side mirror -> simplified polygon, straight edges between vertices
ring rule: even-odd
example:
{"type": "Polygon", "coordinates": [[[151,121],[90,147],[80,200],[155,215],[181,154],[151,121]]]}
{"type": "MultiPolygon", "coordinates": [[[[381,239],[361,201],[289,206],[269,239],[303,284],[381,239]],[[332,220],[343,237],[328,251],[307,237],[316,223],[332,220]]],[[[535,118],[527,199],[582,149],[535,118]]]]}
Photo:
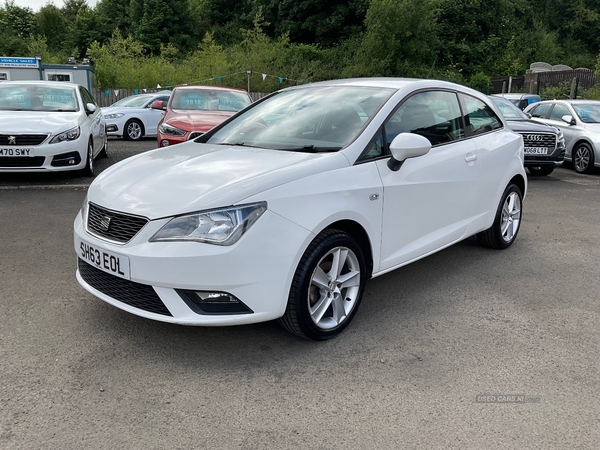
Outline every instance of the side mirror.
{"type": "Polygon", "coordinates": [[[89,116],[89,114],[93,114],[96,110],[97,109],[96,105],[95,105],[91,103],[87,103],[85,106],[86,112],[89,116]]]}
{"type": "Polygon", "coordinates": [[[431,150],[431,142],[423,136],[411,133],[401,133],[395,137],[390,145],[390,150],[392,157],[388,162],[388,167],[393,171],[399,170],[401,166],[406,159],[425,155],[431,150]]]}
{"type": "Polygon", "coordinates": [[[525,114],[530,120],[532,117],[533,116],[529,113],[525,113],[525,114]]]}
{"type": "Polygon", "coordinates": [[[166,104],[167,102],[159,100],[152,102],[151,107],[153,109],[166,110],[166,104]]]}
{"type": "Polygon", "coordinates": [[[561,117],[562,121],[563,121],[570,125],[576,125],[576,122],[572,115],[565,115],[561,117]]]}

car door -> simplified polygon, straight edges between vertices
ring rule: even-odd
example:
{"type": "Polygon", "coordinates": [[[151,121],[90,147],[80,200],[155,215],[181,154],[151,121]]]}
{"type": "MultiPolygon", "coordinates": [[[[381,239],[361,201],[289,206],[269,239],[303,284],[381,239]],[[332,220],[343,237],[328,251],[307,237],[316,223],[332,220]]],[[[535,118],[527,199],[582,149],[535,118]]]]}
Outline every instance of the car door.
{"type": "Polygon", "coordinates": [[[145,127],[146,131],[146,135],[157,135],[157,130],[158,124],[164,115],[165,111],[163,110],[153,109],[151,106],[154,101],[162,101],[166,105],[169,99],[169,96],[163,96],[153,99],[148,106],[147,104],[145,109],[146,113],[146,122],[145,127]]]}
{"type": "Polygon", "coordinates": [[[571,156],[573,145],[584,129],[583,125],[573,110],[566,105],[561,103],[555,103],[549,113],[549,115],[544,122],[560,129],[563,133],[565,139],[566,153],[566,158],[571,158],[571,156]],[[576,125],[571,125],[562,120],[564,115],[569,115],[576,120],[576,125]]]}
{"type": "Polygon", "coordinates": [[[86,113],[87,117],[85,121],[88,125],[93,140],[94,154],[97,154],[102,148],[104,144],[104,125],[102,119],[101,108],[96,103],[91,94],[85,88],[80,86],[79,90],[82,99],[84,110],[87,111],[86,105],[91,102],[97,109],[92,113],[86,113]]]}
{"type": "Polygon", "coordinates": [[[384,125],[383,130],[388,146],[396,135],[402,132],[410,132],[428,137],[433,146],[426,155],[407,159],[398,171],[393,171],[387,166],[388,159],[377,160],[377,164],[384,190],[380,269],[385,271],[419,258],[462,239],[466,232],[473,213],[473,205],[477,191],[476,181],[478,172],[477,149],[474,141],[465,139],[465,128],[456,93],[447,91],[426,91],[415,94],[402,103],[384,125]]]}

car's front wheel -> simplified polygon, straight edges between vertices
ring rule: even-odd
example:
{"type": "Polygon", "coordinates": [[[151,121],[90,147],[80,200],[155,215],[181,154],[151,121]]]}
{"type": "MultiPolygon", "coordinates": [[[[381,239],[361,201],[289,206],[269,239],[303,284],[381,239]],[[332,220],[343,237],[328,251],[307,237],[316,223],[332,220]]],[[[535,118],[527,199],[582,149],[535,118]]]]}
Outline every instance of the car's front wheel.
{"type": "Polygon", "coordinates": [[[93,143],[91,138],[88,142],[86,161],[86,167],[81,171],[81,175],[89,177],[94,177],[94,158],[93,143]]]}
{"type": "Polygon", "coordinates": [[[124,139],[134,141],[138,141],[142,138],[144,133],[142,124],[139,120],[135,119],[131,119],[125,124],[124,135],[123,135],[124,139]]]}
{"type": "Polygon", "coordinates": [[[594,164],[594,155],[591,146],[587,143],[584,142],[577,145],[573,150],[572,160],[574,168],[578,173],[589,173],[593,170],[594,164]]]}
{"type": "Polygon", "coordinates": [[[484,246],[496,249],[504,249],[512,245],[516,238],[521,225],[522,203],[522,193],[518,186],[514,184],[508,185],[503,194],[495,216],[494,222],[490,228],[477,234],[478,241],[484,246]]]}
{"type": "Polygon", "coordinates": [[[529,167],[527,168],[530,174],[536,176],[545,176],[549,175],[554,171],[554,167],[529,167]]]}
{"type": "Polygon", "coordinates": [[[362,297],[367,276],[365,260],[362,250],[353,238],[339,230],[328,230],[319,235],[310,245],[301,259],[293,279],[285,313],[279,321],[287,330],[301,337],[314,340],[324,340],[334,337],[346,328],[356,313],[362,297]]]}

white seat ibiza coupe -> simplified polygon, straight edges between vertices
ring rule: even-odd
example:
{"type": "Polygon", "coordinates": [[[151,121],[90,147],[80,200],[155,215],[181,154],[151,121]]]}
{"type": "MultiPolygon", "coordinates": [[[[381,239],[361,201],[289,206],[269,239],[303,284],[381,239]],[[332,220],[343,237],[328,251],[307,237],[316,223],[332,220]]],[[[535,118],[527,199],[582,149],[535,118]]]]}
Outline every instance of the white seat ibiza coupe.
{"type": "Polygon", "coordinates": [[[521,222],[521,208],[527,185],[522,137],[511,131],[495,106],[481,93],[456,84],[432,80],[373,78],[329,81],[285,89],[256,102],[194,141],[134,156],[107,169],[91,184],[85,202],[74,223],[74,244],[78,257],[77,280],[89,292],[114,306],[146,318],[179,324],[211,326],[245,324],[278,319],[286,329],[306,339],[323,340],[339,334],[356,314],[368,279],[394,270],[474,235],[487,247],[506,249],[515,241],[521,222]]]}

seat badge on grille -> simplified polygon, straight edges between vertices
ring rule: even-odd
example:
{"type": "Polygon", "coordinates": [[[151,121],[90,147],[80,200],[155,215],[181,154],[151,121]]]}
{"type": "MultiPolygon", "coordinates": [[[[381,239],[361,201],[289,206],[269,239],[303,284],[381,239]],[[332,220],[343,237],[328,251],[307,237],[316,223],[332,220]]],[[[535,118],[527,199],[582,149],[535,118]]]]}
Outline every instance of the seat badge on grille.
{"type": "Polygon", "coordinates": [[[99,224],[100,229],[106,232],[107,231],[110,229],[111,222],[113,217],[107,216],[106,215],[102,217],[99,224]]]}
{"type": "Polygon", "coordinates": [[[8,139],[8,144],[11,145],[16,145],[16,136],[9,136],[8,139]]]}

